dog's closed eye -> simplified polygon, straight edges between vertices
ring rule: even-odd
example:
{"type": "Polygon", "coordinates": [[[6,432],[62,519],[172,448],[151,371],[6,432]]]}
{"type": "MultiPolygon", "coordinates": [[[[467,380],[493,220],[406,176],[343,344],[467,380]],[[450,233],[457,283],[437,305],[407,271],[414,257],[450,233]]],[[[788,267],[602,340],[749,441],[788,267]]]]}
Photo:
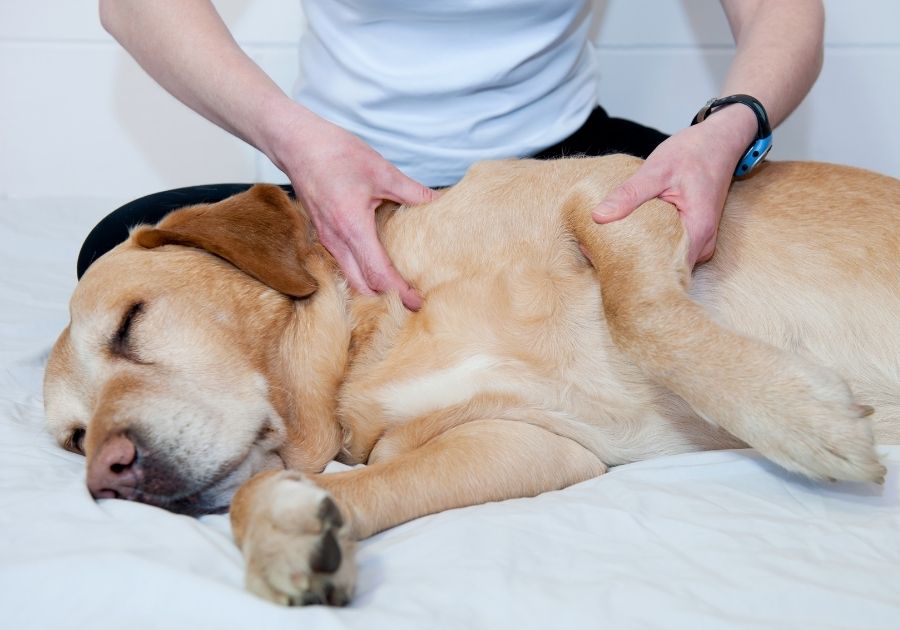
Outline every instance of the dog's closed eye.
{"type": "Polygon", "coordinates": [[[64,448],[69,451],[77,454],[84,455],[84,440],[86,432],[85,428],[79,427],[74,429],[63,445],[64,448]]]}
{"type": "Polygon", "coordinates": [[[108,346],[109,351],[112,355],[120,357],[136,363],[144,363],[136,353],[131,342],[130,334],[134,323],[145,309],[145,302],[140,301],[131,304],[124,314],[116,331],[109,341],[108,346]]]}

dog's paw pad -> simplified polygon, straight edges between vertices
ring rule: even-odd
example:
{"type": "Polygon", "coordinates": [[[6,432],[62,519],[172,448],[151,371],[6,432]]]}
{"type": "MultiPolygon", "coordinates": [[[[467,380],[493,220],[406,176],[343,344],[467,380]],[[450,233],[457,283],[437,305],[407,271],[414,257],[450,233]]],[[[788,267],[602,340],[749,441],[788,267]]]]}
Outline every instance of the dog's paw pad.
{"type": "Polygon", "coordinates": [[[330,497],[326,496],[321,503],[317,515],[321,522],[330,528],[338,528],[342,527],[344,523],[343,518],[336,504],[330,497]]]}
{"type": "Polygon", "coordinates": [[[248,528],[243,547],[247,565],[247,586],[249,590],[268,600],[285,605],[307,605],[322,604],[344,606],[351,597],[355,580],[354,547],[339,509],[328,493],[298,473],[290,472],[276,478],[248,528]]]}

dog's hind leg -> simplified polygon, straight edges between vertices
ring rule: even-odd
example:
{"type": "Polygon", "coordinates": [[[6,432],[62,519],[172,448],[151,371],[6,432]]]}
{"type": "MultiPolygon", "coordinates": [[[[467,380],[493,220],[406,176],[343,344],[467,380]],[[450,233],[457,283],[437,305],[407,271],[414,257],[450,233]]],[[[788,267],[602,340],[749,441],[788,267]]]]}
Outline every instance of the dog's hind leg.
{"type": "Polygon", "coordinates": [[[575,442],[525,422],[509,420],[475,420],[453,427],[416,448],[361,468],[307,478],[295,471],[262,473],[240,488],[232,506],[233,530],[247,562],[247,588],[267,599],[285,604],[322,603],[343,603],[351,593],[354,579],[353,542],[412,519],[448,509],[537,494],[564,487],[602,474],[607,468],[594,455],[575,442]]]}
{"type": "Polygon", "coordinates": [[[601,226],[593,222],[590,211],[597,201],[593,191],[574,192],[564,209],[567,226],[594,267],[600,285],[606,322],[615,345],[650,377],[686,400],[698,415],[728,431],[786,468],[816,478],[882,481],[885,471],[875,452],[869,409],[855,403],[848,386],[837,374],[790,353],[719,326],[688,295],[687,239],[674,207],[657,199],[646,203],[626,219],[601,226]]]}

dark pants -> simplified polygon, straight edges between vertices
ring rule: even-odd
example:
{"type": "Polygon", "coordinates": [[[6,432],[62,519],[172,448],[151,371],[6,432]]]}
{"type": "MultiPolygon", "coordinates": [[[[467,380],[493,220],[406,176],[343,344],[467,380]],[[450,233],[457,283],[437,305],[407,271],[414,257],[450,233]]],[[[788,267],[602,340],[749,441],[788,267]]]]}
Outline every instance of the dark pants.
{"type": "MultiPolygon", "coordinates": [[[[127,238],[131,228],[140,224],[155,224],[171,211],[188,205],[217,202],[249,188],[253,184],[215,184],[181,188],[147,195],[122,206],[100,221],[90,233],[82,246],[77,263],[77,275],[79,279],[92,262],[127,238]]],[[[582,155],[593,156],[614,153],[625,153],[645,158],[668,136],[660,132],[625,119],[611,118],[602,108],[597,107],[582,126],[575,133],[556,144],[532,156],[538,159],[550,159],[582,155]]],[[[285,190],[292,194],[291,185],[282,185],[285,190]]]]}

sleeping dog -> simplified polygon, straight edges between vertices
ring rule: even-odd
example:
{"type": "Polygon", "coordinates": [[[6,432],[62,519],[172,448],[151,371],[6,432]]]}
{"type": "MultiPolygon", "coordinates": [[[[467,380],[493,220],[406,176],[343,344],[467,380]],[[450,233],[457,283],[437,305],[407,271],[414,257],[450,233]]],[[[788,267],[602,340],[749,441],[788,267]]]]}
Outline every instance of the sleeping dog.
{"type": "Polygon", "coordinates": [[[422,310],[409,313],[396,295],[366,296],[352,292],[327,251],[317,241],[303,208],[276,187],[261,185],[221,202],[176,210],[155,226],[142,226],[87,270],[71,301],[71,322],[54,346],[44,381],[48,427],[62,446],[87,456],[87,484],[93,496],[135,500],[194,515],[230,509],[234,534],[245,555],[248,589],[283,604],[345,603],[354,587],[354,541],[419,516],[460,506],[540,494],[604,474],[608,467],[671,453],[750,446],[787,469],[810,477],[881,483],[885,474],[874,445],[900,442],[900,181],[860,170],[814,163],[771,163],[730,191],[713,260],[690,273],[686,237],[674,207],[654,199],[623,221],[601,226],[591,220],[591,209],[641,164],[635,157],[610,156],[542,162],[525,160],[481,163],[427,207],[382,206],[377,215],[380,236],[398,270],[426,296],[422,310]],[[359,467],[323,475],[322,470],[334,458],[359,467]]]}

